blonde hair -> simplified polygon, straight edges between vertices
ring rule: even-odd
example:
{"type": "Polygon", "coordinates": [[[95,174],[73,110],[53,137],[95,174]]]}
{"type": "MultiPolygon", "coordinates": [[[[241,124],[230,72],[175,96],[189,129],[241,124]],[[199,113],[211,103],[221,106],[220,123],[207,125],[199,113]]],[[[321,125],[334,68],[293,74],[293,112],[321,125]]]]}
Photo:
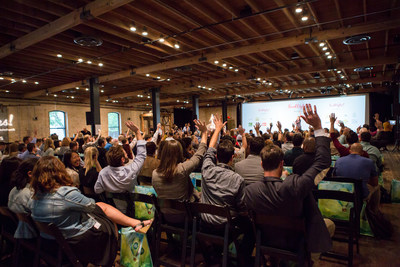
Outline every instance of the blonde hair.
{"type": "Polygon", "coordinates": [[[51,138],[49,138],[45,140],[44,145],[44,150],[45,152],[48,148],[52,148],[55,149],[54,142],[51,138]]]}
{"type": "Polygon", "coordinates": [[[84,155],[85,159],[84,161],[85,175],[86,175],[91,168],[96,165],[96,163],[98,156],[98,152],[97,148],[93,147],[89,147],[84,151],[84,155]]]}
{"type": "Polygon", "coordinates": [[[71,139],[67,137],[64,137],[62,141],[61,146],[65,146],[64,147],[68,146],[68,148],[71,141],[71,139]]]}

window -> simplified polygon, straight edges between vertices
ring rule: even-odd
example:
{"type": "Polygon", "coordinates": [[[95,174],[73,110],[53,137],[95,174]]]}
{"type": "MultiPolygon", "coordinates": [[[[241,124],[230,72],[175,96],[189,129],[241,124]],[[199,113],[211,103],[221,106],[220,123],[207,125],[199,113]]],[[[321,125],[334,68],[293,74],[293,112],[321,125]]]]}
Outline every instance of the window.
{"type": "Polygon", "coordinates": [[[66,113],[62,111],[50,111],[49,113],[50,135],[53,134],[57,134],[59,140],[62,140],[65,136],[66,138],[66,113]]]}
{"type": "Polygon", "coordinates": [[[116,112],[110,112],[112,113],[108,113],[108,135],[112,137],[113,138],[118,138],[118,137],[120,133],[120,114],[116,112]]]}

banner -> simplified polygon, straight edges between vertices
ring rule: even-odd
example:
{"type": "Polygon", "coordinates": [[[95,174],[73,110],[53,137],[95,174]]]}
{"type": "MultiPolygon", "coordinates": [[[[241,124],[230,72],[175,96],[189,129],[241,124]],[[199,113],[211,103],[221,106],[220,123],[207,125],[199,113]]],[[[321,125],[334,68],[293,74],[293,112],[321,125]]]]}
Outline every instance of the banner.
{"type": "Polygon", "coordinates": [[[8,111],[7,107],[3,106],[0,105],[0,141],[5,142],[9,142],[9,132],[11,131],[15,131],[15,129],[13,126],[13,121],[14,117],[12,114],[8,115],[8,111]]]}

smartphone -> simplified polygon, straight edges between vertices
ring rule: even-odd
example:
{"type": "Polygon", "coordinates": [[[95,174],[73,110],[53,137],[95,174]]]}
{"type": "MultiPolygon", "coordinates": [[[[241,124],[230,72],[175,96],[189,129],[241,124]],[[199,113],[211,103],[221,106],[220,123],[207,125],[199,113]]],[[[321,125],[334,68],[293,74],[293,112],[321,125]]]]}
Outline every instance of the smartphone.
{"type": "Polygon", "coordinates": [[[390,125],[396,125],[396,120],[389,120],[390,125]]]}

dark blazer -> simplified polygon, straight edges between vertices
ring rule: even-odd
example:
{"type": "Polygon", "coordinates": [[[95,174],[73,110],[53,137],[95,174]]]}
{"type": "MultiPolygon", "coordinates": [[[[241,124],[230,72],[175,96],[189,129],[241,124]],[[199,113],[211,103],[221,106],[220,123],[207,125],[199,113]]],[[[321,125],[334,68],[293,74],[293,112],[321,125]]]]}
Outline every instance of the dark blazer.
{"type": "Polygon", "coordinates": [[[304,153],[296,158],[293,163],[293,173],[296,174],[301,175],[310,168],[314,161],[315,157],[315,153],[304,153]]]}
{"type": "MultiPolygon", "coordinates": [[[[248,208],[256,213],[294,217],[303,217],[306,219],[307,233],[307,247],[310,252],[322,252],[330,250],[332,242],[322,216],[312,195],[312,191],[315,177],[323,170],[330,167],[331,158],[330,153],[330,139],[324,136],[316,137],[316,153],[315,160],[311,167],[302,175],[293,174],[289,176],[283,181],[279,178],[273,177],[264,177],[263,181],[250,184],[245,189],[245,202],[248,208]]],[[[276,246],[290,249],[296,247],[296,238],[291,234],[284,231],[271,230],[267,232],[268,239],[276,246]]]]}

